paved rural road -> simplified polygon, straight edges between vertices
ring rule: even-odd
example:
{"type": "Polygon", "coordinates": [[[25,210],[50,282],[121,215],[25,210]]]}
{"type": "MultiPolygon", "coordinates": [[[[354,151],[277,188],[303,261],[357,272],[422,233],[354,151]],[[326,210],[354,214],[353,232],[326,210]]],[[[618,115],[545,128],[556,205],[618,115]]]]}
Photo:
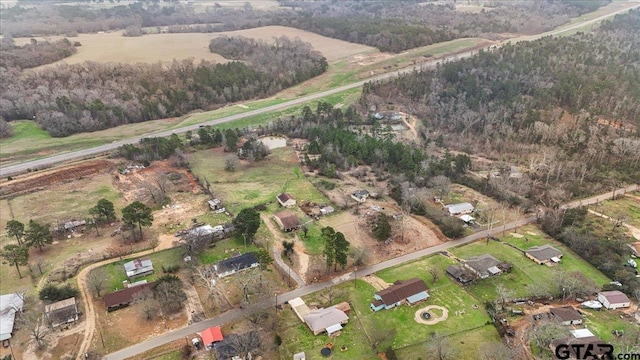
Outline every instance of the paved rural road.
{"type": "MultiPolygon", "coordinates": [[[[113,150],[125,144],[135,144],[145,137],[163,137],[188,131],[196,130],[202,125],[218,125],[257,115],[280,110],[338,93],[360,87],[367,82],[387,79],[423,68],[432,68],[439,62],[454,61],[473,56],[477,51],[473,50],[424,62],[414,66],[401,70],[384,74],[329,90],[306,96],[275,105],[213,120],[172,130],[156,132],[87,149],[66,153],[13,165],[0,167],[0,176],[6,176],[24,172],[28,169],[31,169],[50,166],[57,163],[90,156],[113,150]]],[[[505,42],[531,41],[545,36],[554,35],[573,30],[589,24],[594,24],[613,15],[627,11],[632,8],[640,7],[640,3],[598,17],[593,19],[577,23],[567,27],[532,36],[527,36],[511,39],[505,42]]]]}
{"type": "MultiPolygon", "coordinates": [[[[490,231],[484,230],[463,238],[451,241],[385,261],[363,269],[345,274],[341,276],[325,282],[307,285],[286,293],[277,295],[277,301],[274,293],[274,298],[257,303],[245,309],[233,309],[217,316],[183,328],[171,331],[151,339],[107,355],[104,360],[114,360],[125,359],[143,353],[161,345],[184,338],[188,345],[187,337],[210,327],[228,323],[252,313],[268,309],[275,309],[276,303],[280,303],[340,284],[361,277],[392,267],[419,259],[423,257],[441,252],[451,248],[468,244],[487,237],[493,233],[498,233],[504,231],[510,231],[536,221],[537,216],[530,216],[523,219],[509,223],[502,227],[495,228],[490,231]]],[[[610,199],[615,195],[638,190],[640,186],[636,184],[628,187],[566,204],[564,207],[569,208],[593,204],[605,200],[610,199]]]]}

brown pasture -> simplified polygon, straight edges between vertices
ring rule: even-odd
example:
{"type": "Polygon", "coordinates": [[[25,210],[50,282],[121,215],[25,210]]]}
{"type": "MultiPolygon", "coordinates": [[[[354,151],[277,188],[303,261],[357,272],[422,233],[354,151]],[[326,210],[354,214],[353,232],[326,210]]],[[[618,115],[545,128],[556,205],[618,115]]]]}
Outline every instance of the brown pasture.
{"type": "MultiPolygon", "coordinates": [[[[167,62],[192,58],[199,60],[206,60],[219,63],[227,61],[224,57],[209,51],[208,45],[211,39],[221,35],[234,36],[242,36],[268,42],[272,42],[275,37],[285,36],[292,38],[298,38],[311,44],[314,49],[322,53],[329,62],[365,52],[373,52],[378,50],[371,47],[326,37],[309,32],[288,27],[278,26],[267,26],[258,28],[216,33],[171,33],[150,34],[139,37],[124,37],[120,31],[114,32],[91,34],[81,34],[69,40],[82,43],[77,53],[58,62],[43,66],[48,66],[61,63],[74,64],[82,63],[86,61],[107,62],[146,63],[167,62]]],[[[31,42],[30,38],[15,38],[16,45],[23,45],[31,42]]],[[[35,39],[54,41],[63,37],[57,36],[35,39]]]]}

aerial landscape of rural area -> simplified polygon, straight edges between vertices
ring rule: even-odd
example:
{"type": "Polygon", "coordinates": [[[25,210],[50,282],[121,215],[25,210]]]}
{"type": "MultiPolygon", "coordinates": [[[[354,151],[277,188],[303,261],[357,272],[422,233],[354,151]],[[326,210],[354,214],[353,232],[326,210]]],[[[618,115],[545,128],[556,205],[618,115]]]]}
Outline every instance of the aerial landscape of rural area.
{"type": "Polygon", "coordinates": [[[303,360],[307,359],[426,360],[640,359],[640,0],[631,0],[0,0],[0,360],[152,360],[303,360]]]}

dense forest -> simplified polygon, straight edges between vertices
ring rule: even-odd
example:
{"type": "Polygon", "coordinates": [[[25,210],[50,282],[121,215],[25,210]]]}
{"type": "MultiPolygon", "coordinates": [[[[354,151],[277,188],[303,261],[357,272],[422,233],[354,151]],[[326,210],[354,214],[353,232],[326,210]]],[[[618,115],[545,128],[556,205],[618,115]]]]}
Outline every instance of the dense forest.
{"type": "Polygon", "coordinates": [[[505,46],[465,60],[444,64],[435,69],[416,72],[388,81],[366,84],[358,107],[364,113],[375,107],[379,111],[389,107],[415,115],[422,120],[421,136],[424,148],[433,147],[437,137],[448,148],[501,160],[506,168],[516,163],[526,169],[524,176],[511,179],[507,176],[495,176],[489,181],[504,192],[521,195],[549,206],[561,203],[572,197],[593,193],[620,182],[636,181],[640,176],[640,60],[640,11],[632,11],[628,14],[618,16],[595,33],[562,38],[547,37],[533,42],[505,46]]]}
{"type": "Polygon", "coordinates": [[[0,40],[0,67],[10,68],[15,67],[22,69],[32,68],[55,62],[70,56],[77,52],[76,46],[80,45],[79,43],[73,44],[67,39],[63,39],[55,42],[39,41],[32,39],[31,43],[23,46],[15,46],[11,38],[7,37],[0,40]]]}
{"type": "Polygon", "coordinates": [[[142,1],[127,5],[94,8],[89,5],[77,4],[52,5],[45,2],[29,2],[29,6],[16,6],[3,10],[1,15],[3,22],[3,33],[19,37],[60,34],[70,36],[81,33],[126,29],[126,35],[142,35],[146,31],[157,32],[160,27],[168,27],[168,32],[208,32],[232,30],[269,25],[291,26],[330,37],[377,47],[382,51],[397,52],[442,41],[465,37],[480,36],[491,38],[502,38],[504,33],[519,33],[530,34],[546,31],[565,23],[571,18],[596,9],[610,0],[491,1],[480,11],[467,12],[457,10],[455,1],[432,3],[414,0],[390,1],[288,1],[280,1],[281,8],[269,10],[255,10],[248,2],[241,10],[213,5],[205,11],[196,11],[195,7],[182,3],[142,1]]]}
{"type": "Polygon", "coordinates": [[[130,123],[183,115],[195,109],[210,110],[220,107],[227,103],[269,96],[285,88],[323,73],[327,67],[326,60],[307,44],[280,37],[278,49],[263,45],[254,46],[254,55],[246,62],[233,61],[225,64],[215,64],[204,61],[198,64],[192,60],[175,61],[171,64],[103,64],[91,62],[74,65],[63,65],[25,74],[21,73],[19,68],[0,68],[0,82],[8,85],[0,95],[0,116],[9,121],[18,119],[33,118],[53,136],[65,136],[79,132],[93,131],[130,123]],[[287,56],[297,60],[284,62],[282,56],[287,56]]]}

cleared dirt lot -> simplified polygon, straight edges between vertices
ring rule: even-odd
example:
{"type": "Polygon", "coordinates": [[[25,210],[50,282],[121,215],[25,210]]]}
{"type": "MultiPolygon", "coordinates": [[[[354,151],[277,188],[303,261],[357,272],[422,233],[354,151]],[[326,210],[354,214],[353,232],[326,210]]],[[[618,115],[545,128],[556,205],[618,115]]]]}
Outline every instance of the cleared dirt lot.
{"type": "MultiPolygon", "coordinates": [[[[274,37],[287,36],[291,38],[297,37],[306,42],[312,43],[313,48],[323,54],[329,62],[364,52],[373,52],[378,50],[371,47],[326,37],[309,32],[292,28],[280,26],[268,26],[264,27],[217,33],[203,33],[151,34],[140,37],[123,37],[121,32],[115,32],[92,34],[81,34],[77,37],[69,38],[73,42],[77,41],[81,43],[77,53],[63,60],[46,66],[51,66],[59,63],[76,64],[87,61],[106,62],[126,62],[130,63],[141,62],[147,63],[166,62],[191,58],[216,62],[227,62],[222,56],[210,52],[208,46],[211,39],[221,35],[234,36],[242,36],[272,42],[274,37]]],[[[23,45],[31,42],[30,38],[15,38],[16,45],[23,45]]],[[[40,40],[56,40],[63,37],[56,37],[36,38],[40,40]]]]}

